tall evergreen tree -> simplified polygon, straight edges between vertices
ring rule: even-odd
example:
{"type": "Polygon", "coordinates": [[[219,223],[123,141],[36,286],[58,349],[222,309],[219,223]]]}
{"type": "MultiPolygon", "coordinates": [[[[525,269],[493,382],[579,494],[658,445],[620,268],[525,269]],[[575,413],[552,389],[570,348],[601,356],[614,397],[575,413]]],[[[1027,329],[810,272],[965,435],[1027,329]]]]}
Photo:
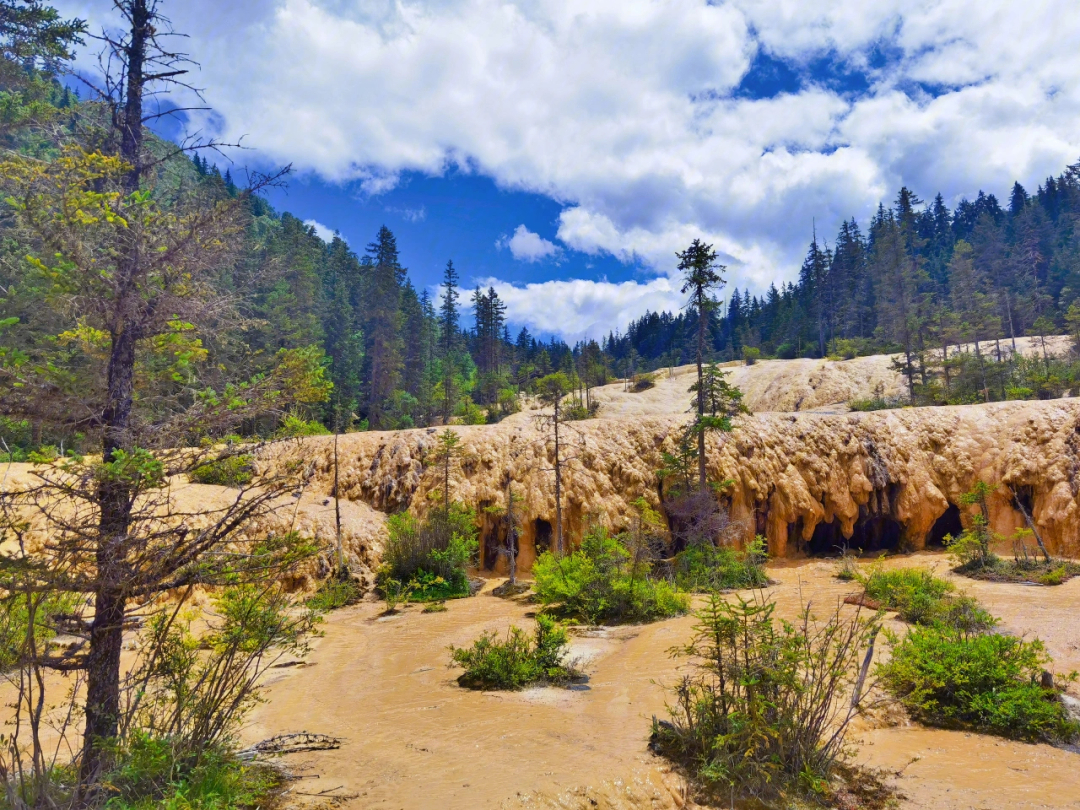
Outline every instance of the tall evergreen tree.
{"type": "Polygon", "coordinates": [[[369,245],[365,284],[367,391],[367,409],[371,426],[377,430],[391,427],[390,401],[400,384],[402,367],[401,306],[401,293],[405,272],[399,261],[396,239],[386,226],[381,226],[375,241],[369,245]]]}
{"type": "Polygon", "coordinates": [[[717,254],[711,246],[695,238],[687,250],[677,254],[679,261],[678,269],[683,273],[683,284],[681,292],[690,296],[687,307],[697,319],[695,353],[697,372],[696,418],[692,429],[697,433],[699,488],[705,490],[707,483],[705,447],[706,419],[706,394],[703,377],[708,328],[711,314],[717,306],[713,291],[722,287],[724,283],[722,272],[725,268],[717,263],[717,254]]]}
{"type": "Polygon", "coordinates": [[[454,412],[458,394],[456,389],[457,355],[460,345],[458,300],[460,296],[459,289],[459,278],[451,259],[446,266],[443,278],[443,292],[439,312],[440,346],[443,394],[442,399],[442,415],[444,424],[448,424],[454,412]]]}

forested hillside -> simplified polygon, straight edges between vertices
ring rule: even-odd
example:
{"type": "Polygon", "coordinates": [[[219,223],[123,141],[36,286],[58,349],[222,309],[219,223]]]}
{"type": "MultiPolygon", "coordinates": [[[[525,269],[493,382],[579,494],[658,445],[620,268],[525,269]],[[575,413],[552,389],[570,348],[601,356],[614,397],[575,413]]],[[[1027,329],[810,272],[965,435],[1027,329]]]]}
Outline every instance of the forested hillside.
{"type": "MultiPolygon", "coordinates": [[[[926,205],[909,189],[901,188],[892,207],[882,203],[866,229],[854,219],[843,222],[834,242],[813,238],[797,282],[771,286],[764,296],[733,289],[724,315],[711,324],[712,346],[722,360],[761,355],[781,358],[834,356],[849,357],[886,352],[902,353],[900,364],[915,400],[928,403],[1059,395],[1076,381],[1076,370],[1045,355],[1041,370],[1006,361],[1014,352],[1016,336],[1080,333],[1080,242],[1076,228],[1080,207],[1080,163],[1041,184],[1033,196],[1016,182],[1004,208],[993,194],[979,193],[975,201],[964,200],[951,212],[939,193],[926,205]]],[[[624,335],[611,334],[603,348],[617,359],[638,357],[672,363],[685,359],[685,335],[694,328],[683,315],[649,314],[629,326],[624,335]]]]}
{"type": "MultiPolygon", "coordinates": [[[[214,258],[213,283],[234,305],[208,330],[195,330],[179,313],[144,368],[165,394],[189,400],[281,374],[282,364],[319,377],[320,392],[244,421],[242,432],[268,434],[287,421],[293,430],[404,428],[442,423],[495,421],[518,409],[518,395],[551,371],[565,371],[586,401],[588,388],[616,378],[692,360],[697,326],[694,314],[651,313],[626,326],[614,324],[606,339],[569,346],[557,339],[539,340],[524,329],[512,333],[504,304],[494,289],[463,290],[460,277],[469,273],[448,261],[439,291],[418,290],[401,264],[395,235],[384,226],[363,249],[335,237],[328,245],[296,216],[275,211],[256,193],[248,193],[207,159],[215,150],[186,151],[148,135],[159,197],[237,203],[232,219],[215,237],[228,243],[214,258]]],[[[771,286],[763,296],[734,288],[712,312],[708,343],[714,360],[868,355],[893,351],[908,382],[908,399],[921,404],[1060,396],[1076,383],[1077,367],[1066,357],[1021,358],[1012,351],[1016,336],[1080,333],[1080,168],[1080,163],[1041,184],[1033,195],[1016,183],[1005,207],[990,193],[948,209],[940,193],[927,205],[906,187],[866,225],[846,220],[833,241],[814,236],[797,282],[771,286]]],[[[74,441],[93,429],[93,396],[105,364],[101,329],[48,279],[57,271],[29,258],[37,252],[33,235],[16,225],[16,200],[3,211],[0,271],[4,438],[13,448],[74,441]],[[37,420],[21,419],[32,399],[37,420]]],[[[43,71],[7,68],[2,93],[3,141],[10,153],[54,159],[71,143],[92,145],[107,111],[97,102],[82,101],[43,71]]]]}

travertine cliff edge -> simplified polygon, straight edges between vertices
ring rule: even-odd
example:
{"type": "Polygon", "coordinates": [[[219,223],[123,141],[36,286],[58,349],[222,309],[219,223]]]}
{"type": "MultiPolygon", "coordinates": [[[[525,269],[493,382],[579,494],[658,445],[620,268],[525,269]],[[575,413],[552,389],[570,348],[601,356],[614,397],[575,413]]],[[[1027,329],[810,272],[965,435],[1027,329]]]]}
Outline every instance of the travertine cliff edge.
{"type": "MultiPolygon", "coordinates": [[[[1025,521],[1013,498],[1025,504],[1048,546],[1057,553],[1080,554],[1080,400],[1065,399],[1046,402],[1016,402],[856,413],[761,413],[738,419],[734,433],[709,442],[708,461],[712,477],[733,479],[727,504],[734,519],[741,522],[743,540],[764,533],[774,556],[794,556],[847,544],[871,548],[900,546],[919,549],[959,530],[959,497],[979,479],[1001,485],[991,500],[993,530],[1007,537],[1025,521]]],[[[564,518],[567,535],[575,541],[592,518],[618,528],[629,523],[632,501],[641,496],[659,504],[657,477],[661,450],[670,449],[686,416],[670,414],[652,416],[629,414],[574,423],[566,454],[575,456],[564,474],[564,518]]],[[[452,497],[482,508],[503,503],[508,478],[522,497],[524,522],[519,568],[526,571],[539,547],[549,542],[555,515],[552,444],[525,412],[494,426],[457,427],[465,453],[451,474],[452,497]]],[[[339,438],[341,496],[384,513],[407,509],[424,512],[433,492],[441,490],[441,475],[432,462],[437,430],[353,434],[339,438]]],[[[302,452],[315,466],[314,489],[328,493],[332,477],[332,438],[306,439],[302,452]]],[[[484,519],[485,565],[498,565],[493,549],[501,543],[494,520],[484,519]]],[[[378,557],[378,549],[365,548],[365,556],[378,557]]]]}

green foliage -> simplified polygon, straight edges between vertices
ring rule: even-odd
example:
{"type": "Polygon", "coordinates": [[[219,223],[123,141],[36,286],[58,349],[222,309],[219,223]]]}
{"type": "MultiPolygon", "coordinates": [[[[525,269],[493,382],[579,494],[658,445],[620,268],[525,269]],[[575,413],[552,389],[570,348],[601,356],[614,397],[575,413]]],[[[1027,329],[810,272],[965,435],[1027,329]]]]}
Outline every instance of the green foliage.
{"type": "Polygon", "coordinates": [[[670,723],[653,722],[651,748],[685,767],[707,791],[728,801],[732,794],[766,800],[790,794],[822,797],[843,755],[846,728],[860,705],[864,690],[859,665],[880,628],[876,619],[843,616],[838,610],[821,623],[811,618],[808,607],[800,621],[795,624],[774,619],[775,604],[768,600],[749,602],[737,596],[730,602],[714,593],[698,613],[692,641],[675,653],[691,660],[695,669],[676,686],[670,723]]]}
{"type": "Polygon", "coordinates": [[[104,806],[108,810],[251,810],[266,805],[266,798],[276,791],[281,782],[280,773],[267,766],[241,762],[225,748],[211,747],[195,758],[177,750],[172,741],[140,732],[134,735],[128,744],[113,752],[117,764],[104,781],[110,786],[110,795],[104,806]]]}
{"type": "Polygon", "coordinates": [[[361,599],[362,593],[356,581],[351,578],[344,578],[333,576],[322,582],[314,594],[305,601],[307,607],[320,613],[324,613],[354,604],[361,599]]]}
{"type": "Polygon", "coordinates": [[[139,702],[131,709],[132,728],[169,741],[177,754],[197,758],[206,747],[231,744],[246,715],[259,702],[258,684],[265,670],[283,655],[303,657],[308,652],[308,640],[321,620],[317,612],[298,606],[278,585],[252,584],[226,587],[214,595],[212,617],[203,632],[195,632],[197,615],[194,611],[168,610],[159,612],[148,621],[143,640],[144,654],[137,669],[130,675],[139,686],[139,702]]]}
{"type": "Polygon", "coordinates": [[[483,634],[469,647],[450,647],[453,663],[466,670],[458,679],[459,684],[471,688],[516,690],[535,683],[564,684],[579,676],[574,667],[566,663],[568,640],[566,630],[551,617],[541,613],[537,618],[533,640],[517,626],[510,627],[504,640],[500,640],[496,631],[483,634]]]}
{"type": "Polygon", "coordinates": [[[234,487],[241,487],[250,484],[254,477],[253,457],[247,453],[227,456],[200,464],[191,470],[187,476],[193,483],[234,487]]]}
{"type": "Polygon", "coordinates": [[[461,424],[468,425],[481,425],[487,423],[487,415],[484,409],[471,400],[464,399],[459,407],[457,414],[461,424]]]}
{"type": "Polygon", "coordinates": [[[600,410],[600,403],[594,400],[587,404],[583,401],[577,398],[573,398],[561,405],[560,414],[560,419],[566,421],[580,421],[595,418],[600,410]]]}
{"type": "Polygon", "coordinates": [[[861,412],[868,412],[880,410],[894,409],[903,407],[903,402],[895,398],[869,398],[865,399],[853,399],[848,402],[849,407],[852,411],[861,412]]]}
{"type": "Polygon", "coordinates": [[[829,359],[836,360],[850,360],[860,356],[860,348],[857,341],[851,339],[839,338],[834,338],[829,345],[828,353],[829,359]]]}
{"type": "Polygon", "coordinates": [[[686,594],[665,579],[652,579],[649,562],[641,560],[635,561],[635,556],[627,546],[628,535],[611,536],[605,528],[595,525],[584,538],[580,549],[565,557],[557,557],[550,552],[543,553],[533,566],[534,588],[539,600],[548,608],[593,624],[604,622],[647,622],[685,613],[690,605],[686,594]]]}
{"type": "Polygon", "coordinates": [[[744,346],[742,349],[742,357],[746,366],[755,365],[761,356],[760,348],[749,346],[744,346]]]}
{"type": "Polygon", "coordinates": [[[899,618],[910,623],[926,625],[940,623],[972,632],[990,629],[997,621],[970,596],[956,594],[953,583],[935,576],[928,570],[916,568],[895,568],[888,571],[876,564],[867,575],[856,575],[864,589],[865,595],[885,609],[897,611],[899,618]]]}
{"type": "Polygon", "coordinates": [[[438,600],[468,596],[470,591],[466,568],[473,560],[478,550],[476,514],[463,504],[453,502],[447,510],[441,507],[433,508],[423,522],[407,512],[388,517],[388,540],[376,581],[385,597],[389,589],[396,589],[401,597],[421,601],[438,600]]]}
{"type": "MultiPolygon", "coordinates": [[[[709,362],[703,367],[701,386],[704,392],[705,415],[715,420],[724,420],[706,424],[706,429],[730,431],[732,427],[729,420],[741,414],[750,414],[750,410],[743,401],[743,392],[727,381],[727,372],[723,371],[715,362],[709,362]]],[[[699,390],[699,384],[695,381],[688,391],[695,393],[699,390]]]]}
{"type": "Polygon", "coordinates": [[[974,633],[937,623],[930,626],[913,628],[903,639],[892,638],[894,644],[890,660],[878,668],[885,688],[901,699],[916,718],[928,724],[972,729],[1025,740],[1067,741],[1075,738],[1080,731],[1080,724],[1070,719],[1055,690],[1040,686],[1041,673],[1052,663],[1041,642],[1003,635],[974,633]]]}
{"type": "Polygon", "coordinates": [[[51,593],[47,594],[15,592],[7,594],[0,602],[0,672],[5,672],[18,665],[30,654],[30,646],[32,642],[40,654],[56,633],[57,617],[75,614],[81,604],[77,594],[51,593]],[[31,637],[31,622],[33,632],[31,637]]]}
{"type": "Polygon", "coordinates": [[[835,575],[838,580],[845,581],[854,581],[858,579],[859,573],[857,557],[849,552],[845,548],[837,566],[835,575]]]}
{"type": "Polygon", "coordinates": [[[861,412],[867,412],[879,410],[892,409],[903,407],[904,403],[899,397],[886,397],[884,394],[884,386],[879,383],[874,390],[873,397],[862,399],[857,398],[849,401],[848,406],[852,411],[861,412]]]}
{"type": "Polygon", "coordinates": [[[705,592],[764,587],[769,581],[765,568],[766,556],[764,538],[758,536],[744,553],[729,547],[701,544],[691,546],[677,555],[675,565],[675,579],[678,586],[687,591],[705,592]]]}
{"type": "Polygon", "coordinates": [[[96,464],[94,468],[95,478],[104,483],[122,483],[131,487],[137,491],[143,491],[163,486],[165,482],[165,465],[149,451],[141,448],[137,448],[131,451],[121,450],[113,451],[111,461],[96,464]]]}
{"type": "Polygon", "coordinates": [[[988,498],[996,488],[981,480],[976,482],[972,490],[962,495],[960,501],[964,507],[979,506],[979,513],[969,516],[968,525],[958,538],[948,538],[946,545],[958,560],[962,569],[974,569],[992,567],[997,563],[998,558],[991,552],[991,543],[999,539],[989,528],[989,511],[987,503],[988,498]]]}
{"type": "Polygon", "coordinates": [[[313,420],[305,420],[301,415],[294,413],[289,413],[284,416],[275,434],[275,438],[289,438],[324,435],[329,435],[330,431],[320,422],[313,420]]]}
{"type": "Polygon", "coordinates": [[[538,397],[545,405],[553,406],[560,402],[572,389],[570,381],[566,374],[559,372],[544,376],[535,382],[534,388],[538,397]]]}

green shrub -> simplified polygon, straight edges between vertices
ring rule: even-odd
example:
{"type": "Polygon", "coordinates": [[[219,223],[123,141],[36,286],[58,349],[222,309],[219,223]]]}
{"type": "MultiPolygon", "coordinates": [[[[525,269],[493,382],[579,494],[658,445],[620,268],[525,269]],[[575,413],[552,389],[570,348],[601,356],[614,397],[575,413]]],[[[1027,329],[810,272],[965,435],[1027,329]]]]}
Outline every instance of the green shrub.
{"type": "Polygon", "coordinates": [[[742,355],[745,365],[749,366],[755,364],[759,359],[761,355],[760,349],[755,347],[745,346],[742,349],[742,355]]]}
{"type": "Polygon", "coordinates": [[[388,539],[381,566],[377,575],[377,585],[384,594],[391,581],[397,582],[410,599],[418,601],[438,600],[468,596],[470,591],[466,569],[478,550],[475,512],[459,503],[451,503],[448,509],[434,508],[423,521],[406,512],[388,517],[388,539]]]}
{"type": "Polygon", "coordinates": [[[828,344],[828,353],[829,359],[842,360],[850,360],[859,356],[859,343],[855,340],[849,339],[835,338],[828,344]]]}
{"type": "Polygon", "coordinates": [[[778,359],[790,360],[795,358],[799,349],[795,343],[786,342],[777,346],[775,353],[775,357],[778,359]]]}
{"type": "Polygon", "coordinates": [[[226,750],[213,746],[201,751],[197,757],[180,754],[170,741],[137,731],[127,745],[115,752],[117,765],[104,781],[109,786],[111,795],[104,805],[108,810],[226,810],[266,806],[266,798],[277,790],[282,780],[279,772],[267,766],[241,762],[226,750]]]}
{"type": "Polygon", "coordinates": [[[878,632],[878,619],[844,615],[838,610],[821,623],[811,618],[808,607],[797,623],[775,620],[775,604],[768,599],[750,602],[737,596],[731,602],[714,593],[707,606],[695,614],[698,620],[692,641],[676,654],[692,659],[694,671],[677,684],[669,722],[654,721],[650,748],[684,766],[705,789],[726,806],[730,799],[753,797],[763,801],[794,793],[822,799],[843,760],[846,729],[860,707],[865,693],[860,664],[878,632]]]}
{"type": "Polygon", "coordinates": [[[481,425],[487,423],[487,415],[486,411],[470,399],[465,398],[462,402],[457,414],[460,419],[461,424],[470,425],[481,425]]]}
{"type": "Polygon", "coordinates": [[[857,575],[867,597],[886,609],[897,611],[899,618],[910,623],[928,625],[939,621],[972,632],[990,629],[997,621],[971,597],[956,594],[954,584],[936,576],[924,569],[906,568],[886,570],[876,565],[868,575],[857,575]]]}
{"type": "Polygon", "coordinates": [[[744,553],[728,547],[700,544],[689,547],[677,555],[675,565],[675,580],[679,587],[688,591],[704,592],[759,587],[764,587],[769,581],[765,569],[766,554],[763,540],[759,536],[744,553]]]}
{"type": "Polygon", "coordinates": [[[315,420],[306,420],[300,415],[290,413],[285,415],[278,429],[273,436],[277,439],[312,436],[329,435],[330,431],[321,423],[315,420]]]}
{"type": "Polygon", "coordinates": [[[654,388],[656,384],[657,373],[642,373],[634,376],[630,390],[633,393],[637,393],[654,388]]]}
{"type": "Polygon", "coordinates": [[[600,409],[600,402],[593,400],[587,404],[584,400],[574,396],[563,402],[560,408],[560,419],[567,421],[582,421],[596,417],[600,409]]]}
{"type": "Polygon", "coordinates": [[[453,663],[466,670],[458,679],[459,684],[471,688],[487,688],[516,690],[535,683],[566,683],[578,676],[577,671],[565,662],[568,644],[567,632],[549,616],[541,614],[537,617],[534,637],[531,642],[524,630],[514,626],[509,629],[505,640],[499,640],[496,631],[486,633],[474,641],[472,646],[467,648],[450,647],[453,663]]]}
{"type": "Polygon", "coordinates": [[[350,578],[342,578],[335,576],[324,581],[313,595],[306,600],[307,607],[318,612],[327,612],[357,603],[361,599],[362,595],[360,588],[356,581],[350,578]]]}
{"type": "Polygon", "coordinates": [[[61,624],[64,617],[73,616],[79,609],[81,600],[78,595],[61,593],[41,594],[10,593],[0,601],[0,672],[4,672],[20,664],[29,653],[31,615],[33,618],[33,639],[40,651],[48,640],[56,635],[56,625],[61,624]]]}
{"type": "Polygon", "coordinates": [[[857,581],[859,574],[857,559],[855,555],[848,553],[847,549],[845,548],[837,566],[835,576],[842,581],[857,581]]]}
{"type": "Polygon", "coordinates": [[[1035,392],[1032,388],[1021,386],[1018,387],[1010,386],[1006,388],[1006,400],[1030,400],[1035,398],[1035,392]]]}
{"type": "Polygon", "coordinates": [[[248,454],[239,454],[209,461],[195,467],[188,474],[189,480],[195,483],[234,487],[239,487],[249,485],[254,477],[253,457],[248,454]]]}
{"type": "Polygon", "coordinates": [[[1052,586],[1061,585],[1071,577],[1071,573],[1068,566],[1064,564],[1059,564],[1054,568],[1039,576],[1037,580],[1040,584],[1052,586]]]}
{"type": "Polygon", "coordinates": [[[626,545],[631,535],[611,536],[605,528],[597,526],[584,537],[581,548],[562,559],[547,551],[539,557],[533,567],[534,589],[539,599],[546,607],[593,624],[601,622],[645,622],[682,614],[688,610],[689,602],[686,594],[666,580],[651,578],[651,564],[641,555],[633,553],[626,545]]]}
{"type": "Polygon", "coordinates": [[[932,725],[966,728],[1027,740],[1067,741],[1075,738],[1080,730],[1080,724],[1070,720],[1056,690],[1041,687],[1040,676],[1052,662],[1041,643],[1004,635],[972,633],[939,623],[930,626],[913,628],[901,641],[893,637],[892,659],[879,667],[879,674],[885,687],[900,699],[917,719],[932,725]]]}
{"type": "Polygon", "coordinates": [[[887,409],[894,409],[903,407],[904,403],[901,399],[889,397],[874,397],[863,399],[854,399],[847,402],[850,410],[858,412],[868,412],[887,409]]]}

